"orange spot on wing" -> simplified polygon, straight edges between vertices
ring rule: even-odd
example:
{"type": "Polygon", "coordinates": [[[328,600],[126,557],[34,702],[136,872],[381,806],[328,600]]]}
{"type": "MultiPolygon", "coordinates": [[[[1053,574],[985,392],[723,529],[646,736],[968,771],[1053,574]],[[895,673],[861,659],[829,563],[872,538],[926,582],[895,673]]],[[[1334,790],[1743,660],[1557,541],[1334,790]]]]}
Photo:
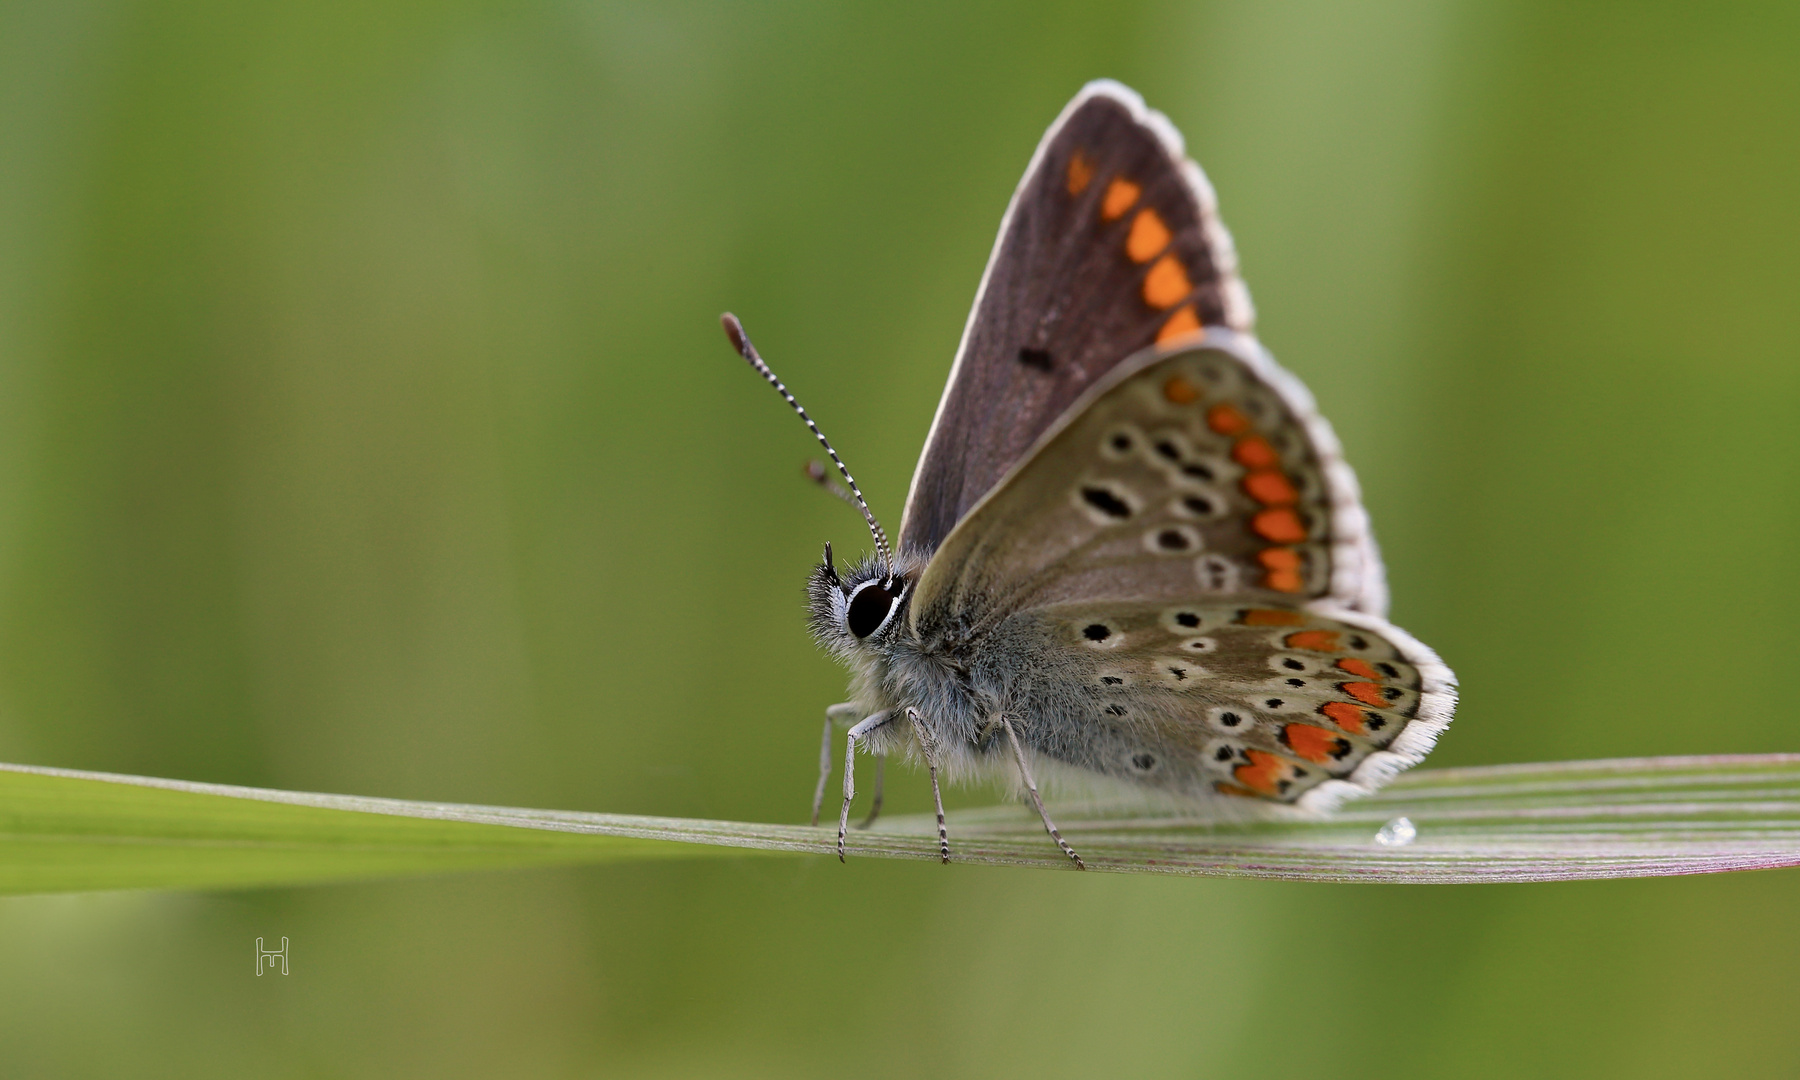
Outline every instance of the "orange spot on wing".
{"type": "Polygon", "coordinates": [[[1355,658],[1345,658],[1337,661],[1336,667],[1351,674],[1368,679],[1375,680],[1380,678],[1379,673],[1369,664],[1363,660],[1355,658]]]}
{"type": "Polygon", "coordinates": [[[1306,620],[1300,612],[1276,609],[1247,609],[1242,612],[1239,621],[1244,626],[1303,626],[1306,620]]]}
{"type": "Polygon", "coordinates": [[[1072,196],[1079,195],[1088,187],[1093,175],[1093,164],[1079,149],[1072,156],[1069,162],[1067,172],[1067,191],[1072,196]]]}
{"type": "Polygon", "coordinates": [[[1290,723],[1283,729],[1282,738],[1302,758],[1321,764],[1344,757],[1351,750],[1351,744],[1340,736],[1325,729],[1308,724],[1290,723]]]}
{"type": "Polygon", "coordinates": [[[1320,707],[1319,712],[1334,722],[1341,728],[1353,734],[1363,734],[1365,730],[1362,709],[1345,702],[1329,702],[1320,707]]]}
{"type": "Polygon", "coordinates": [[[1251,763],[1234,767],[1233,774],[1240,784],[1259,794],[1269,797],[1276,797],[1281,794],[1280,785],[1286,780],[1289,766],[1274,754],[1258,750],[1249,750],[1245,752],[1251,763]]]}
{"type": "Polygon", "coordinates": [[[1301,563],[1300,554],[1292,548],[1271,547],[1261,550],[1257,556],[1259,563],[1267,569],[1274,570],[1298,570],[1301,563]]]}
{"type": "Polygon", "coordinates": [[[1237,435],[1250,429],[1250,421],[1238,409],[1228,404],[1221,404],[1214,407],[1208,411],[1207,418],[1208,425],[1214,432],[1229,436],[1237,435]]]}
{"type": "Polygon", "coordinates": [[[1279,465],[1279,456],[1270,443],[1260,436],[1252,436],[1239,440],[1233,447],[1232,456],[1240,464],[1251,469],[1270,469],[1279,465]]]}
{"type": "Polygon", "coordinates": [[[1295,570],[1276,570],[1265,574],[1264,586],[1272,591],[1288,593],[1299,593],[1304,591],[1305,587],[1304,578],[1295,570]]]}
{"type": "Polygon", "coordinates": [[[1378,685],[1370,682],[1349,682],[1338,685],[1340,690],[1370,706],[1381,707],[1387,704],[1378,685]]]}
{"type": "Polygon", "coordinates": [[[1200,387],[1178,374],[1169,378],[1164,384],[1163,393],[1166,400],[1173,404],[1180,405],[1190,404],[1199,399],[1201,395],[1200,387]]]}
{"type": "Polygon", "coordinates": [[[1104,195],[1101,210],[1102,220],[1113,221],[1122,216],[1138,200],[1140,189],[1138,185],[1122,178],[1115,178],[1109,185],[1104,195]]]}
{"type": "Polygon", "coordinates": [[[1287,505],[1298,501],[1298,492],[1287,478],[1278,470],[1269,469],[1251,473],[1245,476],[1242,482],[1242,488],[1250,497],[1266,505],[1287,505]]]}
{"type": "Polygon", "coordinates": [[[1132,261],[1140,263],[1147,262],[1165,249],[1170,242],[1171,233],[1155,210],[1146,208],[1139,211],[1134,218],[1126,240],[1126,252],[1132,261]]]}
{"type": "Polygon", "coordinates": [[[1333,631],[1317,630],[1306,630],[1287,635],[1285,643],[1288,648],[1313,651],[1334,652],[1339,650],[1339,634],[1333,631]]]}
{"type": "Polygon", "coordinates": [[[1144,281],[1142,292],[1144,300],[1153,308],[1164,309],[1171,307],[1185,299],[1194,290],[1181,261],[1172,253],[1167,253],[1152,266],[1144,281]]]}
{"type": "Polygon", "coordinates": [[[1181,307],[1167,320],[1157,335],[1156,342],[1160,344],[1182,337],[1204,333],[1203,327],[1192,303],[1181,307]]]}
{"type": "Polygon", "coordinates": [[[1264,539],[1276,544],[1292,544],[1305,540],[1307,536],[1306,527],[1298,515],[1291,509],[1283,507],[1264,510],[1252,517],[1251,526],[1256,534],[1264,539]]]}
{"type": "Polygon", "coordinates": [[[1301,563],[1300,554],[1291,548],[1274,547],[1258,552],[1258,560],[1269,572],[1265,575],[1264,586],[1275,591],[1294,593],[1304,591],[1304,581],[1299,571],[1301,563]]]}

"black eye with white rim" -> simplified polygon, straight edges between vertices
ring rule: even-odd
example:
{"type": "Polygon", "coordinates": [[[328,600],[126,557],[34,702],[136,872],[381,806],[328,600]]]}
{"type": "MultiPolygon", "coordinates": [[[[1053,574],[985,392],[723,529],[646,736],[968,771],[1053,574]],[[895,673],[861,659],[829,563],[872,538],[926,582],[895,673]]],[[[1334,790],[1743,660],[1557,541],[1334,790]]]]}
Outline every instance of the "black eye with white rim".
{"type": "Polygon", "coordinates": [[[846,625],[850,632],[859,639],[866,639],[879,632],[888,625],[898,608],[906,586],[904,579],[877,579],[860,584],[851,594],[846,613],[846,625]]]}

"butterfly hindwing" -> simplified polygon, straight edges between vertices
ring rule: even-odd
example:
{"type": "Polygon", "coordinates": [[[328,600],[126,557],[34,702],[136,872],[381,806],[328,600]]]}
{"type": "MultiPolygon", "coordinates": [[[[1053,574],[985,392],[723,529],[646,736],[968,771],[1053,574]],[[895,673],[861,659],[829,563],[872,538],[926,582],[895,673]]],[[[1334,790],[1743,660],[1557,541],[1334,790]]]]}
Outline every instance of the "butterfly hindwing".
{"type": "Polygon", "coordinates": [[[1352,473],[1341,459],[1334,435],[1313,410],[1309,395],[1246,336],[1216,329],[1189,345],[1149,350],[1112,372],[1066,415],[952,532],[927,566],[913,601],[913,623],[923,626],[954,611],[984,610],[992,617],[1029,607],[1087,599],[1238,597],[1293,607],[1316,599],[1380,615],[1385,604],[1382,574],[1352,473]]]}
{"type": "Polygon", "coordinates": [[[1452,677],[1431,651],[1381,620],[1356,613],[1311,611],[1246,604],[1096,602],[1052,605],[1012,615],[996,633],[1002,657],[1024,649],[1040,658],[1034,677],[1020,687],[1019,713],[1038,752],[1078,768],[1191,799],[1221,793],[1323,810],[1346,794],[1373,788],[1388,775],[1421,759],[1447,721],[1453,701],[1452,677]]]}
{"type": "Polygon", "coordinates": [[[1231,240],[1216,216],[1212,190],[1197,166],[1185,158],[1179,133],[1129,89],[1104,80],[1086,86],[1046,134],[1009,206],[910,491],[901,532],[901,547],[929,553],[1081,393],[1125,358],[1158,341],[1173,340],[1214,325],[1248,331],[1252,318],[1248,297],[1237,276],[1231,240]]]}

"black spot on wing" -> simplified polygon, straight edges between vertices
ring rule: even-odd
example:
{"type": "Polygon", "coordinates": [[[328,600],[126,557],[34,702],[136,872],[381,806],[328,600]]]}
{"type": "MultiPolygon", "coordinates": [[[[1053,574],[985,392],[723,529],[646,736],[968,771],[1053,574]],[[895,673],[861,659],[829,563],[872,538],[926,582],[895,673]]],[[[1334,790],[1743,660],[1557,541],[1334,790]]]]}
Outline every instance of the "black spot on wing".
{"type": "Polygon", "coordinates": [[[1131,517],[1131,507],[1112,492],[1102,487],[1087,486],[1082,488],[1081,493],[1083,500],[1109,517],[1121,520],[1131,517]]]}
{"type": "Polygon", "coordinates": [[[1156,534],[1155,541],[1157,547],[1165,551],[1187,551],[1192,545],[1192,541],[1186,534],[1176,529],[1163,529],[1156,534]]]}

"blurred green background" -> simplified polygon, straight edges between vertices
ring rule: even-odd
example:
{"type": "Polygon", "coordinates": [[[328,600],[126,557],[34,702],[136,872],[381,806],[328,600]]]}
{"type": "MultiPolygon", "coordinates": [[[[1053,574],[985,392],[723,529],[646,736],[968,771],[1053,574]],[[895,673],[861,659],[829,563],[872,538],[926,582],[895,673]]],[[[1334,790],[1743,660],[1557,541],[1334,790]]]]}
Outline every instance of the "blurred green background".
{"type": "MultiPolygon", "coordinates": [[[[821,712],[844,680],[804,637],[801,582],[823,539],[862,549],[856,517],[800,480],[809,437],[725,346],[715,315],[732,308],[845,453],[891,528],[1005,202],[1043,128],[1087,78],[1123,78],[1178,123],[1218,187],[1271,348],[1315,390],[1358,466],[1390,564],[1396,615],[1462,675],[1466,703],[1435,764],[1795,749],[1800,514],[1800,8],[1786,4],[1339,2],[1168,4],[26,3],[0,4],[0,760],[421,799],[793,821],[806,811],[821,712]]],[[[233,894],[61,896],[0,901],[0,1065],[8,1075],[85,1077],[1792,1076],[1800,1071],[1800,877],[1793,872],[1577,885],[1381,888],[1062,874],[886,863],[740,859],[233,894]],[[252,940],[288,936],[292,976],[254,977],[252,940]]],[[[923,809],[923,778],[896,773],[890,806],[923,809]]]]}

